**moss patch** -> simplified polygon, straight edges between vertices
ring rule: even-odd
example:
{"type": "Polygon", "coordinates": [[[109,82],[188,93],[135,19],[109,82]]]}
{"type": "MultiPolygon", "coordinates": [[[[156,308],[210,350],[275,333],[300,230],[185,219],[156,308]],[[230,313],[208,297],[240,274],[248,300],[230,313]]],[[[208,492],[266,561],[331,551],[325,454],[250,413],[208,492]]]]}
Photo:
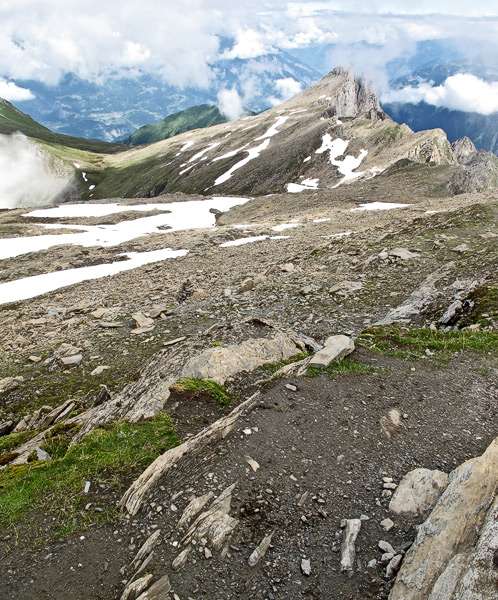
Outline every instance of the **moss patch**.
{"type": "MultiPolygon", "coordinates": [[[[83,494],[85,482],[90,480],[93,491],[101,484],[118,493],[131,473],[147,465],[160,454],[179,443],[170,419],[165,413],[140,424],[118,423],[106,428],[96,430],[86,437],[81,443],[66,449],[61,441],[65,431],[57,432],[45,448],[54,451],[58,443],[58,450],[51,461],[30,463],[26,465],[10,466],[0,472],[0,528],[17,524],[30,511],[41,510],[55,517],[55,535],[64,535],[95,521],[109,518],[115,509],[104,509],[115,504],[104,501],[103,513],[83,510],[85,504],[92,500],[91,494],[83,494]]],[[[100,488],[94,502],[99,502],[100,488]]]]}
{"type": "Polygon", "coordinates": [[[232,397],[225,387],[212,380],[191,378],[185,378],[178,381],[171,389],[178,394],[183,394],[187,393],[196,398],[202,398],[203,396],[207,396],[217,402],[220,406],[224,407],[230,405],[232,401],[232,397]]]}

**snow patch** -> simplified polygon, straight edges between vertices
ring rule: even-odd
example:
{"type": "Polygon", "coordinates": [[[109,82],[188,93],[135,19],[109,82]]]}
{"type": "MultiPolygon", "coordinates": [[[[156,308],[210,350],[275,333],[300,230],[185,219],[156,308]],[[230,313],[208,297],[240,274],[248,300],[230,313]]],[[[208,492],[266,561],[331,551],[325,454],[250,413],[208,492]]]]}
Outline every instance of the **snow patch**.
{"type": "Polygon", "coordinates": [[[361,204],[359,207],[351,209],[352,212],[371,211],[377,211],[408,208],[412,204],[407,204],[393,203],[376,201],[374,202],[361,204]]]}
{"type": "Polygon", "coordinates": [[[0,304],[30,299],[55,290],[82,282],[113,275],[140,267],[151,263],[184,256],[188,254],[188,250],[174,250],[168,248],[147,252],[129,252],[118,256],[126,256],[127,260],[110,263],[70,269],[28,277],[0,284],[0,304]]]}
{"type": "Polygon", "coordinates": [[[307,179],[303,180],[300,184],[291,183],[287,184],[287,192],[292,193],[298,193],[304,191],[314,190],[318,189],[319,178],[315,179],[307,179]]]}

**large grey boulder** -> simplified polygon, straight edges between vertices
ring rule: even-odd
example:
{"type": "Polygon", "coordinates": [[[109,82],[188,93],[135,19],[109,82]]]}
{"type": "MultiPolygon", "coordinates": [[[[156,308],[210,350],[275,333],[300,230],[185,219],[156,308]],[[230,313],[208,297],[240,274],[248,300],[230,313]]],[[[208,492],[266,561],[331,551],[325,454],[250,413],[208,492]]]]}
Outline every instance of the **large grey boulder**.
{"type": "Polygon", "coordinates": [[[399,514],[405,513],[422,515],[432,509],[448,485],[449,478],[447,474],[438,470],[431,470],[423,468],[417,468],[406,474],[395,491],[389,506],[390,511],[399,514]]]}
{"type": "Polygon", "coordinates": [[[481,457],[467,461],[450,474],[449,484],[426,521],[419,527],[416,540],[406,555],[389,599],[394,600],[488,600],[496,597],[496,574],[495,557],[498,550],[498,503],[496,496],[498,481],[498,437],[481,457]]]}
{"type": "Polygon", "coordinates": [[[345,335],[335,335],[327,338],[323,348],[314,355],[309,362],[310,366],[321,367],[326,367],[334,361],[340,361],[340,360],[354,351],[355,347],[353,340],[349,337],[345,335]]]}

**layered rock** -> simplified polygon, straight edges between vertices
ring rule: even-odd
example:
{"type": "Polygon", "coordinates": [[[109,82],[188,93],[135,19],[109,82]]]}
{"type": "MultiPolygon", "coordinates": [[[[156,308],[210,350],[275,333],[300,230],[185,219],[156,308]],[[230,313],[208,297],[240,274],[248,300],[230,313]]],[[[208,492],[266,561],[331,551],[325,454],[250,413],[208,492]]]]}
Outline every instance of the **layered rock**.
{"type": "Polygon", "coordinates": [[[497,437],[482,456],[466,462],[452,472],[448,486],[428,518],[419,528],[416,539],[406,556],[389,600],[484,600],[496,597],[496,554],[498,550],[498,502],[496,495],[498,480],[498,439],[497,437]]]}

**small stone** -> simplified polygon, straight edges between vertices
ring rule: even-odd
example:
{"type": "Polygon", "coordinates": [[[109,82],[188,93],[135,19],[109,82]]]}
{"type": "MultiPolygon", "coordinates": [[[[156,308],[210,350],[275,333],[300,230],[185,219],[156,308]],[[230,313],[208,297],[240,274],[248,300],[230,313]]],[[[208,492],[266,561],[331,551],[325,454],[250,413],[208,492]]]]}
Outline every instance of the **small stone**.
{"type": "Polygon", "coordinates": [[[92,377],[93,376],[97,376],[101,375],[104,371],[109,369],[111,367],[107,366],[101,365],[97,367],[91,372],[92,377]]]}
{"type": "Polygon", "coordinates": [[[403,558],[402,555],[395,555],[391,560],[388,565],[386,569],[386,576],[389,580],[390,579],[396,574],[400,567],[403,558]]]}
{"type": "Polygon", "coordinates": [[[287,389],[294,392],[297,391],[297,386],[291,384],[287,384],[285,385],[286,389],[287,389]]]}
{"type": "Polygon", "coordinates": [[[390,531],[394,526],[394,522],[389,518],[387,518],[380,522],[381,527],[386,531],[390,531]]]}
{"type": "Polygon", "coordinates": [[[204,555],[206,559],[208,559],[212,558],[213,555],[209,548],[207,547],[208,546],[204,547],[204,555]]]}
{"type": "Polygon", "coordinates": [[[75,366],[79,365],[82,361],[83,358],[81,354],[77,354],[69,356],[63,357],[61,359],[62,364],[66,366],[75,366]]]}
{"type": "Polygon", "coordinates": [[[371,569],[376,568],[377,564],[377,560],[375,559],[373,559],[369,561],[367,565],[367,568],[371,569]]]}
{"type": "Polygon", "coordinates": [[[378,547],[384,552],[395,554],[395,551],[392,545],[388,542],[384,540],[380,540],[378,543],[378,547]]]}
{"type": "Polygon", "coordinates": [[[310,559],[302,559],[301,562],[301,569],[302,573],[306,576],[310,576],[311,574],[311,564],[310,559]]]}

